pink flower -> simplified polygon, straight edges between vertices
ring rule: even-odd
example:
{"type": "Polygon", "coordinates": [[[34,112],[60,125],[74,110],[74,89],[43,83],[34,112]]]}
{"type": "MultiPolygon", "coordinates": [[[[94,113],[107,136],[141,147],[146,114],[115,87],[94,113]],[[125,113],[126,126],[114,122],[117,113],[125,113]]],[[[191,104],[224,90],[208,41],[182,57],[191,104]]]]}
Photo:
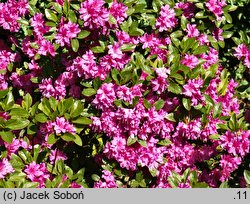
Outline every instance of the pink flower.
{"type": "Polygon", "coordinates": [[[204,97],[201,93],[200,89],[202,88],[203,84],[203,80],[201,79],[189,79],[187,84],[183,86],[183,91],[182,93],[186,96],[191,97],[192,105],[195,106],[199,104],[197,103],[204,101],[204,97]]]}
{"type": "Polygon", "coordinates": [[[183,11],[183,14],[181,15],[183,15],[187,18],[189,19],[193,17],[195,12],[195,7],[194,3],[190,2],[180,2],[175,4],[175,8],[180,9],[184,10],[183,11]]]}
{"type": "Polygon", "coordinates": [[[199,59],[194,55],[190,55],[186,54],[185,55],[182,61],[180,62],[184,65],[187,66],[192,69],[196,67],[199,63],[199,59]]]}
{"type": "Polygon", "coordinates": [[[174,28],[177,24],[177,19],[175,17],[175,12],[173,8],[172,10],[168,4],[162,7],[161,6],[160,17],[156,20],[156,24],[155,25],[157,29],[158,27],[160,32],[161,32],[170,30],[174,28]]]}
{"type": "Polygon", "coordinates": [[[194,37],[198,37],[199,35],[200,34],[198,29],[197,29],[195,24],[191,25],[192,24],[187,24],[186,33],[187,31],[187,36],[191,38],[194,37]]]}
{"type": "Polygon", "coordinates": [[[248,54],[250,52],[248,48],[245,44],[240,44],[236,49],[235,47],[235,51],[234,56],[238,58],[240,60],[241,58],[245,58],[248,54]]]}
{"type": "Polygon", "coordinates": [[[207,0],[207,1],[206,5],[209,10],[216,16],[217,20],[220,20],[221,19],[221,15],[225,12],[223,12],[223,7],[227,5],[226,4],[225,0],[207,0]]]}
{"type": "Polygon", "coordinates": [[[64,22],[64,18],[62,16],[59,26],[58,32],[56,36],[55,35],[56,42],[62,46],[66,45],[69,46],[70,44],[70,40],[77,37],[78,33],[80,33],[81,29],[80,29],[78,24],[70,22],[70,21],[67,23],[64,22]]]}
{"type": "Polygon", "coordinates": [[[235,157],[228,155],[223,155],[221,156],[220,165],[222,169],[220,181],[223,182],[229,179],[231,173],[238,168],[238,166],[242,163],[241,158],[237,157],[235,157]]]}
{"type": "Polygon", "coordinates": [[[80,15],[80,19],[84,20],[84,26],[88,27],[91,29],[102,27],[104,27],[106,22],[108,22],[109,18],[109,14],[107,9],[104,6],[105,2],[102,0],[87,0],[82,3],[81,2],[81,7],[79,11],[80,15]]]}
{"type": "Polygon", "coordinates": [[[105,181],[101,181],[101,180],[97,182],[94,184],[94,188],[116,188],[118,187],[115,181],[115,179],[113,175],[107,170],[103,170],[102,173],[103,173],[102,178],[105,181]]]}
{"type": "Polygon", "coordinates": [[[56,134],[66,133],[67,132],[72,133],[74,134],[76,130],[75,131],[75,127],[71,124],[63,117],[57,117],[55,122],[53,123],[55,132],[56,132],[56,134]]]}
{"type": "Polygon", "coordinates": [[[51,150],[51,153],[49,157],[50,159],[50,164],[54,164],[54,162],[60,159],[64,161],[65,160],[67,160],[67,157],[65,153],[57,149],[58,150],[51,150]]]}
{"type": "Polygon", "coordinates": [[[126,12],[128,8],[127,6],[126,6],[122,3],[117,3],[115,0],[112,4],[111,8],[110,9],[110,14],[112,14],[116,20],[118,24],[121,24],[127,16],[126,12]]]}
{"type": "Polygon", "coordinates": [[[37,187],[41,188],[45,187],[45,181],[50,178],[50,176],[48,170],[46,168],[45,163],[36,164],[33,160],[33,162],[25,166],[25,170],[23,171],[27,174],[27,178],[28,178],[33,182],[38,182],[39,184],[39,186],[37,187]]]}
{"type": "Polygon", "coordinates": [[[8,158],[3,158],[0,162],[0,179],[4,179],[7,174],[15,172],[14,171],[14,170],[12,166],[7,159],[8,158]]]}
{"type": "Polygon", "coordinates": [[[108,109],[112,107],[113,107],[113,103],[116,97],[114,87],[115,86],[111,83],[104,83],[98,90],[96,96],[97,97],[93,100],[92,104],[98,108],[104,110],[108,109]]]}

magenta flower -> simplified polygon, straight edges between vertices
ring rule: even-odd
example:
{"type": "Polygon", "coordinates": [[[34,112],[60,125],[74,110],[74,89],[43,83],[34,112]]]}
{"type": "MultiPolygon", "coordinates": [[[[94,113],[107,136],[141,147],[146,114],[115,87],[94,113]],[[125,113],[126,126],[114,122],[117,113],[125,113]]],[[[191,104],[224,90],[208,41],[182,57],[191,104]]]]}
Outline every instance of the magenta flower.
{"type": "Polygon", "coordinates": [[[55,134],[60,134],[65,133],[67,132],[72,133],[74,134],[76,130],[75,131],[75,127],[71,124],[63,117],[57,117],[55,122],[53,123],[55,132],[57,133],[55,134]]]}
{"type": "Polygon", "coordinates": [[[193,24],[187,24],[186,33],[187,31],[187,36],[191,38],[194,37],[198,37],[199,35],[200,34],[198,29],[197,29],[195,24],[191,25],[193,24]]]}
{"type": "Polygon", "coordinates": [[[186,96],[191,97],[192,105],[195,106],[199,104],[197,103],[204,101],[204,97],[201,93],[200,89],[202,88],[203,84],[203,80],[201,79],[189,79],[187,84],[183,86],[183,91],[182,93],[186,96]]]}
{"type": "Polygon", "coordinates": [[[161,32],[170,30],[174,28],[177,24],[177,19],[175,17],[175,12],[173,8],[172,10],[168,4],[162,7],[161,6],[160,17],[156,20],[156,24],[155,25],[157,29],[158,27],[160,32],[161,32]]]}
{"type": "Polygon", "coordinates": [[[113,175],[107,170],[103,170],[102,173],[103,173],[102,178],[105,181],[101,181],[101,180],[97,182],[94,184],[94,188],[116,188],[118,187],[115,181],[115,179],[113,175]]]}
{"type": "Polygon", "coordinates": [[[227,5],[226,4],[225,0],[207,0],[207,1],[206,5],[209,10],[216,16],[217,20],[220,20],[221,19],[221,15],[225,12],[223,12],[223,7],[227,5]]]}
{"type": "Polygon", "coordinates": [[[190,55],[186,54],[185,55],[182,61],[180,62],[184,65],[187,66],[192,69],[196,67],[199,63],[199,59],[194,55],[190,55]]]}
{"type": "Polygon", "coordinates": [[[240,60],[241,58],[245,58],[248,54],[250,52],[248,48],[245,44],[241,44],[236,47],[238,48],[235,48],[235,51],[234,56],[238,58],[240,60]]]}
{"type": "Polygon", "coordinates": [[[70,22],[70,21],[67,23],[64,22],[64,18],[62,16],[59,26],[58,32],[56,36],[55,35],[56,42],[62,46],[67,45],[69,46],[70,44],[70,40],[77,37],[78,33],[80,33],[81,29],[80,29],[78,24],[70,22]]]}
{"type": "Polygon", "coordinates": [[[27,178],[28,178],[33,182],[38,182],[39,184],[39,186],[37,187],[41,188],[45,187],[45,181],[50,178],[50,176],[48,170],[46,168],[45,163],[36,164],[33,160],[33,162],[25,166],[25,170],[23,171],[27,174],[27,178]]]}
{"type": "Polygon", "coordinates": [[[111,8],[110,9],[110,14],[112,14],[116,20],[118,24],[121,24],[127,16],[126,12],[128,8],[127,6],[126,6],[122,3],[117,3],[115,0],[112,4],[111,8]]]}
{"type": "Polygon", "coordinates": [[[102,27],[104,27],[106,23],[109,19],[109,13],[107,9],[103,6],[106,3],[102,0],[87,0],[82,3],[81,2],[81,7],[79,11],[81,20],[84,20],[84,26],[88,27],[91,29],[102,27]]]}
{"type": "Polygon", "coordinates": [[[14,171],[14,170],[12,166],[7,159],[8,158],[3,158],[0,162],[0,179],[1,179],[5,178],[6,175],[10,173],[13,173],[14,171]]]}

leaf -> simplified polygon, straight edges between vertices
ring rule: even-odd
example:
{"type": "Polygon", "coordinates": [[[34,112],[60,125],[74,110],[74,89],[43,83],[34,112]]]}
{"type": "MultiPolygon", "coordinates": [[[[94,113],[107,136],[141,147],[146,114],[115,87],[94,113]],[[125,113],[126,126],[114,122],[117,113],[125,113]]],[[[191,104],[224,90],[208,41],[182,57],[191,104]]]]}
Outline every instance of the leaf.
{"type": "Polygon", "coordinates": [[[50,134],[48,137],[48,142],[47,140],[48,144],[52,144],[56,143],[59,138],[56,138],[55,134],[50,134]]]}
{"type": "Polygon", "coordinates": [[[22,108],[13,108],[12,110],[11,108],[10,115],[10,116],[14,116],[27,118],[29,115],[28,111],[22,108]]]}
{"type": "Polygon", "coordinates": [[[95,53],[103,53],[105,51],[105,47],[100,46],[96,46],[90,49],[95,53]]]}
{"type": "Polygon", "coordinates": [[[81,117],[77,118],[77,119],[72,121],[72,123],[78,124],[82,124],[87,125],[92,124],[92,120],[86,117],[81,117]]]}
{"type": "Polygon", "coordinates": [[[6,131],[1,131],[0,133],[2,140],[3,140],[9,144],[11,144],[15,136],[11,131],[5,132],[6,131]]]}
{"type": "Polygon", "coordinates": [[[74,118],[75,117],[79,116],[83,111],[83,106],[81,102],[77,100],[77,101],[74,102],[70,112],[70,116],[74,118]]]}
{"type": "Polygon", "coordinates": [[[182,89],[179,85],[172,81],[169,81],[169,83],[168,90],[173,93],[178,94],[180,94],[182,91],[182,89]]]}
{"type": "Polygon", "coordinates": [[[55,15],[52,10],[46,9],[45,10],[45,15],[47,19],[52,21],[57,22],[58,20],[57,15],[56,17],[56,13],[55,15]]]}
{"type": "Polygon", "coordinates": [[[191,107],[191,103],[190,99],[184,98],[182,100],[183,106],[184,106],[186,110],[190,111],[191,107]]]}
{"type": "Polygon", "coordinates": [[[64,14],[67,15],[68,15],[69,9],[70,9],[69,0],[64,0],[63,9],[64,14]]]}
{"type": "Polygon", "coordinates": [[[76,39],[71,39],[71,47],[74,52],[77,52],[79,47],[79,41],[76,39]]]}
{"type": "Polygon", "coordinates": [[[220,135],[218,134],[213,134],[209,136],[209,139],[214,140],[219,140],[220,139],[220,135]]]}
{"type": "Polygon", "coordinates": [[[143,101],[144,105],[147,109],[151,108],[151,104],[148,100],[144,98],[143,101]]]}
{"type": "Polygon", "coordinates": [[[80,32],[77,37],[79,39],[83,39],[89,36],[90,34],[90,32],[86,30],[84,30],[80,32]]]}
{"type": "Polygon", "coordinates": [[[147,141],[143,140],[139,140],[137,141],[141,146],[146,148],[147,146],[147,141]]]}
{"type": "Polygon", "coordinates": [[[64,133],[61,137],[64,141],[71,142],[69,141],[74,141],[76,138],[73,134],[69,133],[64,133]]]}
{"type": "Polygon", "coordinates": [[[222,104],[220,103],[216,103],[214,107],[213,116],[213,118],[215,118],[219,117],[222,111],[222,104]]]}
{"type": "Polygon", "coordinates": [[[23,129],[29,125],[30,121],[26,119],[16,118],[14,119],[9,119],[5,124],[5,128],[13,130],[19,130],[23,129]]]}
{"type": "Polygon", "coordinates": [[[127,51],[133,51],[135,49],[136,45],[132,44],[123,44],[120,49],[121,49],[121,50],[126,52],[127,51]]]}
{"type": "Polygon", "coordinates": [[[173,143],[168,139],[165,139],[160,141],[156,144],[163,146],[167,146],[173,143]]]}
{"type": "Polygon", "coordinates": [[[96,182],[100,180],[100,177],[96,174],[92,174],[91,176],[92,180],[96,181],[96,182]]]}
{"type": "Polygon", "coordinates": [[[165,103],[166,102],[162,99],[159,100],[154,103],[154,107],[155,107],[157,111],[164,107],[165,103]]]}
{"type": "Polygon", "coordinates": [[[117,24],[117,22],[114,16],[110,14],[109,15],[109,22],[112,24],[117,24]]]}
{"type": "Polygon", "coordinates": [[[77,18],[75,12],[72,10],[70,10],[68,16],[69,20],[73,23],[76,23],[77,22],[77,18]]]}
{"type": "Polygon", "coordinates": [[[8,93],[9,91],[9,89],[4,89],[6,90],[0,90],[0,99],[4,98],[8,93]]]}
{"type": "Polygon", "coordinates": [[[79,145],[77,146],[82,146],[82,140],[79,135],[74,135],[75,137],[75,141],[74,139],[75,144],[79,145]]]}
{"type": "Polygon", "coordinates": [[[138,138],[136,137],[132,137],[130,136],[127,141],[127,145],[130,146],[136,142],[137,142],[138,138]]]}
{"type": "Polygon", "coordinates": [[[95,94],[96,94],[96,90],[92,88],[86,88],[88,89],[83,89],[82,94],[85,96],[89,97],[95,94]]]}
{"type": "Polygon", "coordinates": [[[175,122],[176,122],[175,118],[174,117],[174,113],[170,113],[166,115],[165,118],[170,121],[175,122]]]}
{"type": "Polygon", "coordinates": [[[205,53],[209,50],[208,46],[202,45],[204,46],[199,46],[198,48],[194,49],[193,54],[196,55],[205,53]]]}
{"type": "Polygon", "coordinates": [[[23,188],[37,188],[39,184],[38,182],[26,182],[28,183],[24,183],[23,188]]]}
{"type": "Polygon", "coordinates": [[[250,171],[248,170],[244,170],[244,177],[247,184],[250,185],[250,171]]]}
{"type": "Polygon", "coordinates": [[[37,122],[44,123],[48,121],[48,117],[44,114],[42,113],[37,114],[35,115],[35,119],[37,122]]]}
{"type": "Polygon", "coordinates": [[[229,31],[224,31],[222,34],[223,38],[227,39],[232,37],[234,33],[235,32],[229,31]]]}

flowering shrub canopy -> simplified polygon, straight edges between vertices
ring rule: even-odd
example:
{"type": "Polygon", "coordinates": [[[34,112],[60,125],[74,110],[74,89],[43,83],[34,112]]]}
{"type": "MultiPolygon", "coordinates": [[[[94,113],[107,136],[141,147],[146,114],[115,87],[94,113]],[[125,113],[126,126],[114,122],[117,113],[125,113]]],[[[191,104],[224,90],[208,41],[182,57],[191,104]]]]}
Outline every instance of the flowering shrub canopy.
{"type": "Polygon", "coordinates": [[[246,20],[244,14],[244,7],[250,6],[245,1],[205,0],[190,0],[184,1],[172,0],[30,0],[8,0],[0,2],[0,187],[70,187],[74,188],[81,187],[111,188],[122,187],[179,188],[202,187],[245,187],[250,185],[250,132],[249,128],[250,116],[250,91],[249,87],[250,75],[250,48],[249,27],[236,22],[246,20]]]}

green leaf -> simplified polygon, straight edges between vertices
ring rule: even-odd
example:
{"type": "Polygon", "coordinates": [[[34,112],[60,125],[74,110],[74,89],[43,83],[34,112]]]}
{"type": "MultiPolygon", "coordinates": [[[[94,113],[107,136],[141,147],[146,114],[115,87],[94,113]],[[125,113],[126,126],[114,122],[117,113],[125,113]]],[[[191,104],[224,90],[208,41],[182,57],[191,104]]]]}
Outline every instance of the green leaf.
{"type": "Polygon", "coordinates": [[[186,98],[183,98],[182,100],[183,106],[184,106],[186,110],[190,111],[191,107],[191,103],[190,99],[186,98]]]}
{"type": "Polygon", "coordinates": [[[4,98],[8,93],[9,91],[9,89],[4,89],[6,90],[0,90],[0,99],[4,98]]]}
{"type": "Polygon", "coordinates": [[[244,177],[247,184],[250,185],[250,171],[248,170],[244,170],[244,177]]]}
{"type": "Polygon", "coordinates": [[[39,184],[38,182],[26,182],[28,183],[24,183],[23,188],[37,188],[39,184]]]}
{"type": "Polygon", "coordinates": [[[129,137],[127,141],[127,145],[130,146],[136,142],[137,142],[138,138],[136,137],[129,137]]]}
{"type": "Polygon", "coordinates": [[[159,100],[154,103],[154,107],[155,107],[157,111],[164,107],[165,103],[166,102],[162,99],[159,100]]]}
{"type": "Polygon", "coordinates": [[[89,97],[95,94],[96,94],[96,90],[92,88],[86,88],[88,89],[83,89],[82,94],[85,96],[89,97]]]}
{"type": "Polygon", "coordinates": [[[168,114],[167,114],[165,118],[170,121],[175,122],[176,122],[175,118],[174,117],[174,113],[170,113],[168,114]]]}
{"type": "Polygon", "coordinates": [[[68,16],[69,20],[73,23],[76,23],[77,22],[77,18],[75,12],[72,10],[70,10],[68,16]]]}
{"type": "Polygon", "coordinates": [[[68,15],[70,7],[69,2],[69,0],[64,0],[63,11],[66,16],[68,15]]]}
{"type": "Polygon", "coordinates": [[[194,49],[193,53],[194,55],[203,54],[204,52],[204,54],[209,50],[208,46],[202,45],[204,46],[199,46],[198,48],[194,49]]]}
{"type": "Polygon", "coordinates": [[[3,140],[9,144],[11,144],[13,140],[15,137],[15,136],[11,131],[5,132],[6,131],[2,131],[1,130],[0,135],[2,139],[3,140]]]}
{"type": "Polygon", "coordinates": [[[224,182],[222,182],[219,187],[220,188],[229,188],[228,182],[226,181],[224,182]]]}
{"type": "Polygon", "coordinates": [[[138,140],[138,143],[142,146],[146,148],[147,146],[147,141],[143,140],[138,140]]]}
{"type": "Polygon", "coordinates": [[[229,31],[224,31],[222,34],[223,38],[227,39],[232,37],[234,33],[235,32],[229,31]]]}
{"type": "Polygon", "coordinates": [[[131,51],[135,49],[136,45],[132,44],[123,44],[120,49],[121,49],[121,50],[126,52],[127,51],[131,51]]]}
{"type": "Polygon", "coordinates": [[[76,52],[78,51],[79,47],[79,41],[76,39],[71,39],[71,46],[73,51],[76,52]]]}
{"type": "Polygon", "coordinates": [[[165,139],[160,141],[156,144],[163,146],[167,146],[173,143],[168,139],[165,139]]]}
{"type": "Polygon", "coordinates": [[[181,46],[183,50],[182,53],[186,53],[190,48],[192,48],[196,41],[196,39],[194,38],[189,38],[186,40],[181,42],[181,46]]]}
{"type": "Polygon", "coordinates": [[[20,117],[22,117],[27,118],[29,115],[28,111],[22,108],[13,108],[12,110],[11,108],[10,115],[10,117],[11,115],[13,119],[13,116],[20,117]]]}
{"type": "Polygon", "coordinates": [[[69,133],[64,133],[61,137],[64,141],[71,142],[69,141],[74,141],[76,138],[73,134],[69,133]]]}
{"type": "Polygon", "coordinates": [[[143,101],[144,105],[147,109],[151,108],[151,104],[148,100],[144,98],[143,101]]]}
{"type": "Polygon", "coordinates": [[[96,174],[92,174],[91,176],[92,180],[96,181],[96,182],[100,180],[100,177],[96,174]]]}
{"type": "Polygon", "coordinates": [[[52,10],[46,9],[45,10],[45,15],[47,19],[52,21],[57,22],[58,20],[57,15],[56,17],[56,13],[55,15],[52,10]]]}
{"type": "Polygon", "coordinates": [[[117,24],[117,22],[114,16],[110,14],[109,15],[109,22],[112,24],[117,24]]]}
{"type": "Polygon", "coordinates": [[[35,120],[41,123],[44,123],[48,121],[48,117],[46,115],[42,113],[39,113],[35,115],[35,120]]]}
{"type": "Polygon", "coordinates": [[[222,111],[222,104],[220,103],[216,103],[214,107],[213,116],[213,118],[215,118],[219,117],[222,111]]]}
{"type": "Polygon", "coordinates": [[[79,39],[83,39],[89,36],[90,34],[90,32],[86,30],[84,30],[80,32],[77,37],[79,39]]]}
{"type": "Polygon", "coordinates": [[[9,119],[5,124],[5,128],[13,130],[19,130],[23,129],[29,125],[30,121],[26,119],[16,118],[14,119],[9,119]]]}
{"type": "Polygon", "coordinates": [[[74,102],[70,112],[70,116],[73,118],[79,116],[83,111],[83,106],[81,102],[77,100],[77,101],[74,102]]]}
{"type": "Polygon", "coordinates": [[[103,53],[105,51],[105,47],[100,46],[96,46],[90,49],[95,53],[103,53]]]}
{"type": "Polygon", "coordinates": [[[77,146],[82,146],[82,140],[79,135],[74,135],[75,137],[75,141],[74,139],[75,144],[79,145],[77,146]]]}
{"type": "Polygon", "coordinates": [[[219,140],[220,139],[220,135],[218,134],[212,134],[214,135],[210,135],[209,138],[209,139],[214,140],[219,140]]]}
{"type": "Polygon", "coordinates": [[[92,124],[92,120],[86,117],[81,117],[77,118],[77,119],[72,121],[72,123],[78,124],[82,124],[87,125],[92,124]]]}
{"type": "Polygon", "coordinates": [[[168,90],[173,93],[178,94],[180,94],[182,91],[182,89],[179,85],[172,81],[169,81],[169,83],[168,90]]]}
{"type": "Polygon", "coordinates": [[[56,143],[59,138],[56,138],[55,134],[50,134],[48,137],[48,142],[47,140],[48,144],[52,144],[56,143]]]}

